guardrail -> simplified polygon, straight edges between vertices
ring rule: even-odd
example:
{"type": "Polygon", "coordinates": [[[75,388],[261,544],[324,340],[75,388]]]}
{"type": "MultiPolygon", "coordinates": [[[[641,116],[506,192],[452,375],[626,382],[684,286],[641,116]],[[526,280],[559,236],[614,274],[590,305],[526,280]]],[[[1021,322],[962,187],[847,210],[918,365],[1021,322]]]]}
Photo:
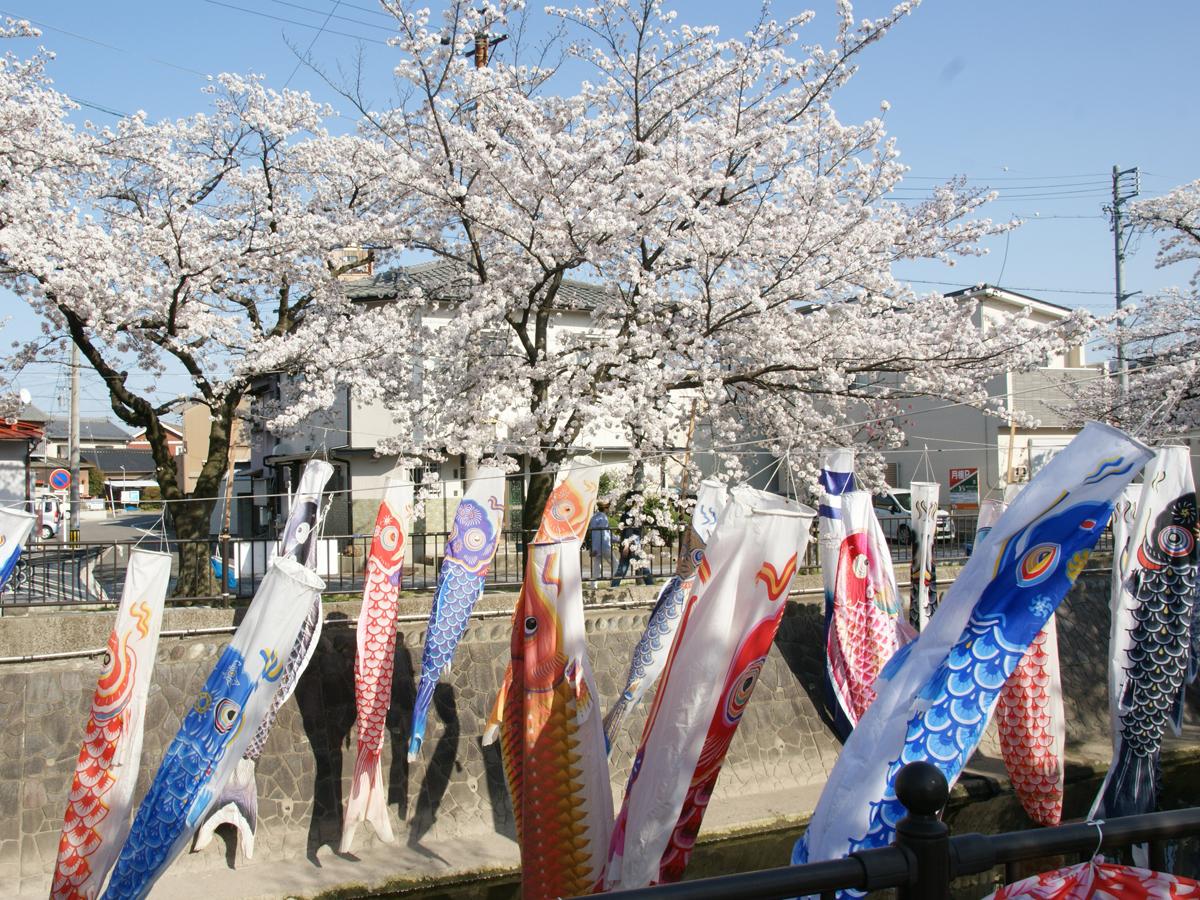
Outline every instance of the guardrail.
{"type": "Polygon", "coordinates": [[[826,900],[842,890],[873,891],[896,888],[898,900],[949,900],[954,879],[1006,865],[1006,881],[1012,880],[1011,863],[1077,852],[1085,860],[1100,852],[1149,841],[1152,867],[1162,870],[1165,855],[1161,841],[1200,834],[1200,807],[1108,820],[1101,823],[1081,823],[988,836],[972,833],[952,837],[939,815],[950,795],[946,779],[936,767],[924,761],[906,764],[897,777],[896,794],[909,812],[897,825],[895,843],[888,847],[855,852],[842,859],[769,869],[605,894],[609,900],[716,900],[733,897],[743,900],[766,900],[817,895],[826,900]]]}
{"type": "MultiPolygon", "coordinates": [[[[149,536],[139,541],[35,542],[24,551],[16,573],[0,595],[0,607],[63,606],[115,603],[120,596],[130,549],[140,543],[153,549],[164,549],[164,543],[149,536]]],[[[203,602],[227,604],[249,601],[265,573],[276,542],[268,539],[214,538],[201,541],[166,540],[165,548],[175,556],[170,603],[203,602]],[[180,556],[184,551],[210,560],[210,576],[205,590],[182,596],[175,591],[180,556]]],[[[621,569],[620,531],[612,529],[608,541],[595,539],[595,546],[612,545],[607,553],[592,552],[590,539],[581,547],[581,570],[585,584],[606,584],[619,574],[623,583],[660,581],[675,572],[680,534],[655,532],[642,541],[642,555],[621,569]]],[[[360,594],[372,534],[321,536],[317,546],[317,570],[326,583],[326,594],[360,594]]],[[[412,534],[401,587],[407,590],[434,590],[450,532],[419,532],[412,534]]],[[[485,585],[490,589],[515,588],[521,583],[525,550],[534,537],[534,531],[504,530],[485,585]]],[[[935,559],[942,564],[962,562],[968,557],[975,541],[977,518],[972,515],[952,515],[935,542],[935,559]]],[[[898,520],[885,524],[893,560],[901,567],[911,559],[911,531],[898,520]]],[[[811,572],[820,568],[816,525],[799,569],[811,572]]],[[[1111,549],[1111,536],[1106,530],[1097,549],[1111,549]]]]}

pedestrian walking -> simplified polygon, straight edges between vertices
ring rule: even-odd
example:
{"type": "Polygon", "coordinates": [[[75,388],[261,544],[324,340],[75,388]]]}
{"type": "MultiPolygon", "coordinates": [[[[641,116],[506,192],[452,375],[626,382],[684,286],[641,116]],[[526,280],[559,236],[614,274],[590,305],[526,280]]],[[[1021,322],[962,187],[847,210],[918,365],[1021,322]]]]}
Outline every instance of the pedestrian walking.
{"type": "Polygon", "coordinates": [[[608,515],[609,501],[602,500],[597,503],[596,509],[588,524],[588,547],[590,552],[591,578],[593,583],[604,577],[604,570],[606,561],[611,571],[612,533],[608,515]]]}

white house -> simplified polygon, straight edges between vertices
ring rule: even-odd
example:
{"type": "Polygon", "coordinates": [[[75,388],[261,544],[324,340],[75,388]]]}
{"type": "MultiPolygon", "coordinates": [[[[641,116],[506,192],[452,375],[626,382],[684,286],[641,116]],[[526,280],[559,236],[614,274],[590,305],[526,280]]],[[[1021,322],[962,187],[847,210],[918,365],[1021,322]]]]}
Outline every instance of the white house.
{"type": "MultiPolygon", "coordinates": [[[[1062,413],[1069,404],[1069,383],[1097,378],[1104,368],[1086,363],[1084,345],[1076,345],[1064,353],[1046,359],[1043,366],[1029,372],[1009,372],[992,378],[988,385],[988,394],[1003,399],[1007,409],[1037,418],[1037,427],[1007,422],[968,406],[941,399],[920,399],[912,401],[906,415],[897,420],[908,436],[905,446],[884,454],[889,467],[889,483],[904,488],[913,480],[928,480],[923,451],[927,448],[933,479],[942,484],[941,503],[944,508],[974,509],[981,498],[1001,492],[1011,470],[1013,482],[1026,482],[1079,432],[1079,426],[1062,413]]],[[[972,320],[977,327],[986,322],[1001,324],[1008,318],[1026,313],[1034,322],[1052,324],[1068,318],[1071,309],[989,284],[946,295],[977,303],[972,320]]]]}
{"type": "MultiPolygon", "coordinates": [[[[304,426],[285,436],[266,432],[260,416],[251,415],[249,478],[241,479],[235,490],[262,510],[254,519],[263,529],[276,523],[283,510],[280,504],[268,502],[268,495],[285,494],[295,485],[306,462],[315,456],[329,460],[336,470],[327,490],[335,493],[323,530],[328,534],[367,533],[372,527],[385,480],[396,468],[396,457],[377,455],[376,448],[382,440],[397,436],[397,426],[383,404],[361,400],[345,389],[329,409],[308,419],[304,426]]],[[[362,303],[387,302],[415,285],[431,297],[432,301],[423,316],[431,328],[452,316],[454,265],[442,260],[389,270],[374,276],[346,278],[347,295],[362,303]]],[[[447,530],[465,482],[472,476],[476,461],[457,456],[429,465],[415,475],[418,480],[437,474],[442,501],[426,501],[424,528],[432,532],[447,530]]],[[[564,332],[594,334],[597,341],[605,339],[588,314],[603,286],[566,279],[559,290],[563,305],[549,327],[548,350],[553,354],[564,332]]],[[[629,445],[619,430],[594,422],[580,441],[594,448],[591,455],[607,465],[620,466],[628,457],[629,445]]],[[[251,394],[258,401],[280,399],[281,384],[277,378],[261,379],[251,394]]],[[[509,503],[511,528],[524,495],[521,476],[510,478],[509,503]]],[[[654,469],[665,485],[677,476],[675,468],[669,465],[654,469]]],[[[687,436],[681,431],[674,442],[682,455],[687,436]]],[[[491,423],[503,436],[503,423],[491,423]]]]}

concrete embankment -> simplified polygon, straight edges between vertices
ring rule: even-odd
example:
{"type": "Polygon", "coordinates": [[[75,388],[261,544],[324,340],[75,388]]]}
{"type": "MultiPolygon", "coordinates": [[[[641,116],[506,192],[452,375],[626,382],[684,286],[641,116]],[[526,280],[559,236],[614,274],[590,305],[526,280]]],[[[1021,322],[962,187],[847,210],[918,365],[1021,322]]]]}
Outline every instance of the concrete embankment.
{"type": "MultiPolygon", "coordinates": [[[[227,834],[203,852],[182,854],[154,894],[176,898],[315,896],[339,890],[344,897],[415,882],[512,871],[518,863],[512,816],[498,754],[478,739],[508,658],[510,596],[486,595],[447,677],[435,696],[424,755],[410,765],[405,756],[429,596],[406,599],[398,629],[393,700],[384,764],[396,845],[384,845],[363,825],[353,855],[335,854],[354,756],[354,660],[356,603],[329,604],[323,637],[311,665],[277,721],[258,767],[259,821],[254,860],[246,860],[227,834]]],[[[13,894],[45,897],[55,857],[58,833],[98,665],[96,658],[20,659],[29,655],[72,654],[104,646],[112,613],[66,611],[0,619],[0,711],[5,725],[0,740],[0,881],[13,894]]],[[[818,712],[822,656],[820,596],[809,581],[792,600],[718,783],[704,827],[710,838],[799,826],[807,819],[840,749],[818,712]]],[[[1085,573],[1059,615],[1071,754],[1093,770],[1104,765],[1107,743],[1107,573],[1085,573]]],[[[138,792],[140,797],[226,639],[237,614],[226,610],[173,610],[162,640],[150,698],[138,792]]],[[[644,627],[653,588],[597,595],[588,612],[589,649],[605,706],[620,693],[632,647],[644,627]]],[[[612,757],[612,786],[618,800],[644,719],[645,706],[634,714],[612,757]]],[[[987,783],[1002,779],[995,742],[988,739],[976,760],[975,773],[987,783]]]]}

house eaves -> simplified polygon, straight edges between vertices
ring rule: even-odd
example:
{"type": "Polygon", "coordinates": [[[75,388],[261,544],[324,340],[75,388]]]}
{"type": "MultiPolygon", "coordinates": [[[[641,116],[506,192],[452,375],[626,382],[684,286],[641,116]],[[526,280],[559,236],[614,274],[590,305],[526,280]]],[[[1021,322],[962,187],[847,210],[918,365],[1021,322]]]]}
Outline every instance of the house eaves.
{"type": "Polygon", "coordinates": [[[1028,306],[1059,318],[1065,318],[1074,311],[1072,308],[994,285],[984,283],[969,288],[965,288],[944,294],[948,298],[981,300],[988,297],[1017,306],[1028,306]]]}
{"type": "MultiPolygon", "coordinates": [[[[344,287],[347,297],[354,301],[365,302],[392,300],[415,289],[433,301],[454,303],[464,298],[472,282],[463,267],[450,260],[440,259],[413,265],[391,269],[367,279],[347,280],[344,287]]],[[[611,289],[604,286],[575,279],[563,279],[556,298],[555,308],[586,310],[592,309],[611,296],[611,289]]]]}

